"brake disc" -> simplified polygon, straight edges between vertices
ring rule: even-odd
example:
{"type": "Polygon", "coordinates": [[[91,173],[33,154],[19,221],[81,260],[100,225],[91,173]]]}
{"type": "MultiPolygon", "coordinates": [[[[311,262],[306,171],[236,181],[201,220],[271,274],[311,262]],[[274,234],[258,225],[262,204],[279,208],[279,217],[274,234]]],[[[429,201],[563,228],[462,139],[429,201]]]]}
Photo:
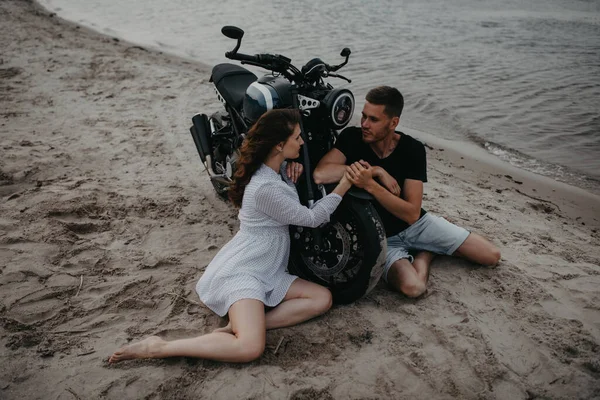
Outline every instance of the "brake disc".
{"type": "Polygon", "coordinates": [[[301,252],[302,260],[309,269],[318,276],[323,277],[329,277],[337,274],[345,268],[350,257],[352,241],[350,234],[339,221],[329,225],[330,229],[329,236],[332,234],[331,230],[335,232],[335,239],[336,244],[331,246],[328,250],[319,252],[315,254],[305,250],[301,252]],[[335,259],[336,263],[332,265],[327,263],[335,259]]]}

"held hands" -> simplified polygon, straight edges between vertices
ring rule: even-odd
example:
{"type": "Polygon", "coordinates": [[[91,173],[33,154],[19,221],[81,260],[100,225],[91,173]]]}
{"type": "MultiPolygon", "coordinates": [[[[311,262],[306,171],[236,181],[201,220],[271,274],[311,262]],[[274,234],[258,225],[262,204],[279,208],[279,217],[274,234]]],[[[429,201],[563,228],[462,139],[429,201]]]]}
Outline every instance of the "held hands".
{"type": "Polygon", "coordinates": [[[295,162],[288,162],[286,169],[286,173],[289,179],[290,178],[291,179],[293,183],[297,183],[297,181],[303,172],[303,165],[299,163],[295,162]]]}
{"type": "MultiPolygon", "coordinates": [[[[353,185],[366,190],[368,186],[374,183],[374,178],[377,178],[386,189],[396,196],[400,196],[401,190],[396,179],[394,178],[382,168],[377,166],[373,167],[366,161],[361,160],[346,167],[346,171],[340,181],[341,186],[345,189],[344,192],[353,185]]],[[[288,162],[286,169],[287,176],[296,184],[303,172],[303,164],[295,162],[288,162]]]]}
{"type": "Polygon", "coordinates": [[[367,190],[369,186],[375,183],[373,178],[378,178],[382,185],[389,191],[396,196],[400,196],[401,190],[396,179],[394,178],[381,167],[373,167],[366,161],[361,160],[352,164],[346,168],[346,174],[351,183],[358,187],[367,190]]]}
{"type": "Polygon", "coordinates": [[[375,169],[366,162],[361,160],[361,161],[352,163],[352,164],[346,167],[346,171],[345,175],[350,182],[354,185],[360,188],[365,189],[370,185],[371,185],[375,182],[373,180],[375,169]]]}

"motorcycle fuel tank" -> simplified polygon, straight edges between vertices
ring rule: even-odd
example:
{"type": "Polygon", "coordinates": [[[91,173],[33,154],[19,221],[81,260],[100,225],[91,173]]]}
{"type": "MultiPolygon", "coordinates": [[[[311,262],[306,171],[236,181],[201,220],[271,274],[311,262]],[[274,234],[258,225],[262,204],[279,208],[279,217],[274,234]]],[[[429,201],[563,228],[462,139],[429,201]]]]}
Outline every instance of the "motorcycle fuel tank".
{"type": "Polygon", "coordinates": [[[292,105],[291,88],[291,83],[284,78],[272,76],[263,76],[256,81],[249,85],[246,91],[243,102],[243,114],[252,124],[263,114],[267,111],[273,109],[290,107],[292,105]]]}

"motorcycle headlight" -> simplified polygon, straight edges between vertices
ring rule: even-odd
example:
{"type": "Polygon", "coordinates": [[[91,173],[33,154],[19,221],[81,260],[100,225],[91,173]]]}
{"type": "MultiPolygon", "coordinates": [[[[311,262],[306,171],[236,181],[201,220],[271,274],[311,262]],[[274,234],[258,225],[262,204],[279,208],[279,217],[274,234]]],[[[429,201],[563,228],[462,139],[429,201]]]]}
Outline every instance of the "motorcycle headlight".
{"type": "Polygon", "coordinates": [[[351,91],[347,89],[334,89],[329,93],[327,94],[323,101],[326,106],[329,121],[331,122],[333,128],[337,130],[344,128],[350,121],[352,117],[355,104],[354,97],[351,91]]]}

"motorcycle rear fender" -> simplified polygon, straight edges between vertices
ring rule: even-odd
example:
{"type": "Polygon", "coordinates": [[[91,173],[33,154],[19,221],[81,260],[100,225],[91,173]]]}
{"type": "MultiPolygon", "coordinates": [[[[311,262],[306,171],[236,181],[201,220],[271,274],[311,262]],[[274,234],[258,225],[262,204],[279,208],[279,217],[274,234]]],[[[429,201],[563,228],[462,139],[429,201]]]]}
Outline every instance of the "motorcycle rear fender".
{"type": "Polygon", "coordinates": [[[210,150],[210,128],[207,116],[204,114],[196,114],[192,119],[193,125],[190,129],[196,148],[198,152],[203,163],[206,161],[206,156],[211,155],[210,150]]]}

